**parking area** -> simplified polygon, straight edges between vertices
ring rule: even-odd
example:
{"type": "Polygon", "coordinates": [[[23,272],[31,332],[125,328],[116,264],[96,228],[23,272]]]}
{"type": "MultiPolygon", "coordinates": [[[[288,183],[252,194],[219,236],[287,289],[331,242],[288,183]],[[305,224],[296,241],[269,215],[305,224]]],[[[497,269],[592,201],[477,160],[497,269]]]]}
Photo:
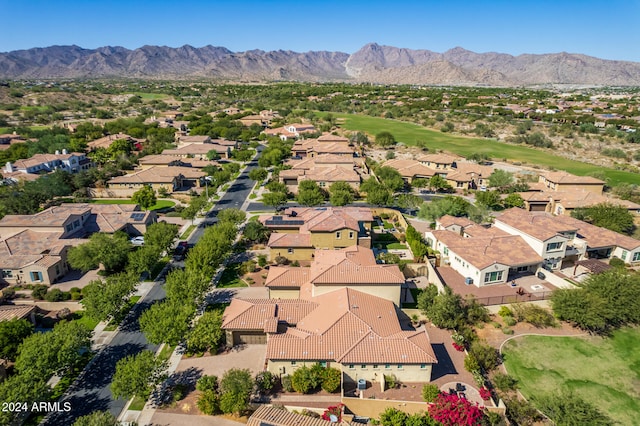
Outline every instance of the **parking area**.
{"type": "Polygon", "coordinates": [[[232,368],[248,368],[254,375],[264,369],[265,358],[266,354],[266,344],[253,344],[235,347],[227,352],[212,356],[195,357],[182,359],[179,364],[176,373],[189,370],[193,371],[197,371],[202,375],[215,375],[221,378],[226,371],[232,368]]]}

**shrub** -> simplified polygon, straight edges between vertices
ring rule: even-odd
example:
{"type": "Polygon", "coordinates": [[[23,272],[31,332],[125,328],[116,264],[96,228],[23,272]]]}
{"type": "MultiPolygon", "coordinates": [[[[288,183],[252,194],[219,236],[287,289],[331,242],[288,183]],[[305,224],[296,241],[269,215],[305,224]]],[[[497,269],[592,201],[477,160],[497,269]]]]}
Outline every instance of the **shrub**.
{"type": "Polygon", "coordinates": [[[609,262],[609,265],[613,267],[623,267],[625,266],[625,262],[622,260],[616,257],[612,257],[609,262]]]}
{"type": "Polygon", "coordinates": [[[53,302],[59,302],[65,300],[70,296],[69,294],[62,291],[59,289],[55,288],[47,292],[44,297],[46,301],[53,302]]]}
{"type": "Polygon", "coordinates": [[[492,380],[495,387],[499,390],[505,392],[517,389],[518,385],[518,381],[509,375],[502,373],[498,373],[494,375],[492,380]]]}
{"type": "Polygon", "coordinates": [[[286,375],[281,377],[281,383],[282,389],[283,389],[288,392],[293,392],[294,390],[292,383],[292,380],[290,375],[286,375]]]}
{"type": "Polygon", "coordinates": [[[493,347],[487,344],[477,341],[472,343],[469,351],[471,355],[475,358],[479,366],[486,371],[490,371],[496,368],[500,364],[500,359],[498,351],[493,347]]]}
{"type": "Polygon", "coordinates": [[[484,400],[486,401],[490,399],[491,397],[491,391],[485,387],[481,387],[479,390],[480,397],[484,400]]]}
{"type": "Polygon", "coordinates": [[[503,333],[507,335],[512,335],[514,334],[514,330],[506,327],[502,329],[503,333]]]}
{"type": "Polygon", "coordinates": [[[219,397],[216,391],[212,390],[204,390],[200,395],[197,401],[197,407],[203,414],[208,415],[214,415],[220,411],[219,403],[220,403],[219,397]]]}
{"type": "Polygon", "coordinates": [[[341,371],[335,368],[325,368],[322,374],[322,382],[321,386],[324,391],[331,393],[335,392],[340,389],[341,379],[341,371]]]}
{"type": "Polygon", "coordinates": [[[499,309],[498,314],[498,315],[504,318],[506,316],[513,316],[513,312],[507,306],[503,306],[499,309]]]}
{"type": "Polygon", "coordinates": [[[427,402],[431,402],[440,394],[440,390],[438,386],[434,384],[425,384],[423,387],[422,392],[422,396],[424,401],[427,402]]]}
{"type": "Polygon", "coordinates": [[[264,268],[267,264],[267,259],[266,255],[261,254],[263,255],[258,255],[258,265],[262,268],[264,268]]]}
{"type": "Polygon", "coordinates": [[[70,292],[71,300],[77,301],[75,300],[81,300],[83,296],[82,295],[80,292],[70,292]]]}
{"type": "Polygon", "coordinates": [[[516,323],[517,325],[517,320],[512,316],[504,316],[504,321],[507,326],[514,326],[516,323]]]}
{"type": "Polygon", "coordinates": [[[274,260],[274,262],[278,265],[284,265],[288,264],[289,261],[286,257],[282,256],[276,256],[274,260]]]}
{"type": "Polygon", "coordinates": [[[297,260],[293,260],[295,261],[291,262],[291,266],[294,267],[299,267],[300,265],[298,261],[297,260]]]}
{"type": "Polygon", "coordinates": [[[213,375],[204,375],[197,381],[196,385],[196,389],[203,392],[209,390],[213,391],[217,391],[218,387],[218,380],[217,376],[213,375]]]}
{"type": "Polygon", "coordinates": [[[554,326],[556,322],[552,314],[546,310],[536,305],[526,304],[516,304],[512,306],[514,311],[515,317],[518,321],[525,321],[539,328],[554,326]]]}
{"type": "Polygon", "coordinates": [[[2,290],[2,297],[7,300],[14,298],[16,291],[14,288],[8,287],[2,290]]]}
{"type": "Polygon", "coordinates": [[[444,425],[450,426],[457,425],[474,425],[479,423],[483,415],[482,410],[476,405],[464,398],[459,397],[458,395],[440,394],[429,407],[428,411],[430,417],[444,425]]]}
{"type": "Polygon", "coordinates": [[[477,360],[474,355],[470,354],[465,357],[464,362],[464,369],[470,372],[476,371],[479,371],[480,367],[480,366],[477,360]]]}
{"type": "Polygon", "coordinates": [[[256,375],[255,380],[256,386],[259,392],[268,392],[272,390],[275,384],[276,378],[271,372],[267,371],[262,371],[256,375]]]}
{"type": "Polygon", "coordinates": [[[311,368],[304,366],[297,368],[291,377],[292,386],[295,391],[299,393],[305,394],[309,393],[317,388],[320,384],[321,380],[316,371],[311,368]]]}
{"type": "Polygon", "coordinates": [[[389,375],[384,375],[385,385],[386,389],[393,389],[397,387],[398,385],[397,379],[396,379],[395,375],[391,374],[389,375]]]}
{"type": "Polygon", "coordinates": [[[48,286],[44,285],[34,285],[32,291],[32,297],[37,300],[42,300],[45,298],[48,288],[48,286]]]}

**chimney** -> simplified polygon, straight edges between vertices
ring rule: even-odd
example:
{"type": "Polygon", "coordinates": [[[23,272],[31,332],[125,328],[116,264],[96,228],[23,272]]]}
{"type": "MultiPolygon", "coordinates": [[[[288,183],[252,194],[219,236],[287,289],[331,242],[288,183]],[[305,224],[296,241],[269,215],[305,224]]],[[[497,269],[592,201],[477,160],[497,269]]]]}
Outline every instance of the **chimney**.
{"type": "Polygon", "coordinates": [[[56,150],[55,153],[55,155],[60,155],[60,151],[58,150],[56,150]]]}
{"type": "Polygon", "coordinates": [[[8,161],[6,164],[5,168],[6,172],[10,173],[14,172],[14,169],[12,163],[8,161]]]}
{"type": "Polygon", "coordinates": [[[68,153],[67,149],[63,149],[62,152],[62,154],[67,155],[68,153]]]}

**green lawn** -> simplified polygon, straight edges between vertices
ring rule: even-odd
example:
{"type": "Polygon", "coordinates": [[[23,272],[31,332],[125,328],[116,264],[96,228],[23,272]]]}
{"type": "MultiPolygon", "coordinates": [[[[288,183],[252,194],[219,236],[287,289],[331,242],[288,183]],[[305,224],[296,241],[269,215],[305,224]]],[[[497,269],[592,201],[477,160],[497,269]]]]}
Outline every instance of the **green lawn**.
{"type": "Polygon", "coordinates": [[[180,239],[187,239],[196,227],[196,225],[192,224],[193,225],[189,225],[187,229],[185,231],[180,237],[180,239]]]}
{"type": "Polygon", "coordinates": [[[586,175],[598,171],[604,172],[612,186],[622,182],[640,184],[640,174],[615,170],[571,160],[555,155],[550,152],[534,149],[521,145],[510,144],[493,140],[456,136],[428,129],[416,124],[374,117],[349,114],[333,113],[334,116],[345,119],[342,128],[353,131],[361,131],[374,135],[382,131],[388,131],[393,134],[398,141],[408,145],[415,145],[417,141],[425,141],[430,150],[444,150],[465,157],[474,153],[483,153],[496,160],[507,159],[532,166],[536,165],[547,168],[555,168],[564,170],[577,175],[586,175]]]}
{"type": "Polygon", "coordinates": [[[128,409],[134,411],[142,411],[146,402],[147,401],[137,396],[134,396],[133,400],[130,405],[128,409]]]}
{"type": "Polygon", "coordinates": [[[73,320],[85,326],[88,330],[92,330],[97,326],[98,322],[98,321],[93,319],[86,316],[84,311],[78,311],[73,313],[73,320]]]}
{"type": "Polygon", "coordinates": [[[162,361],[168,360],[175,349],[175,346],[170,346],[172,345],[165,344],[160,352],[157,356],[158,359],[162,361]]]}
{"type": "Polygon", "coordinates": [[[169,95],[165,94],[158,93],[140,92],[134,92],[135,95],[139,96],[144,100],[156,100],[165,99],[169,97],[169,95]]]}
{"type": "MultiPolygon", "coordinates": [[[[88,201],[89,203],[100,204],[137,204],[131,200],[127,199],[93,199],[88,201]]],[[[158,202],[149,208],[149,210],[158,210],[173,207],[175,204],[175,202],[167,200],[159,200],[158,202]]]]}
{"type": "Polygon", "coordinates": [[[244,281],[240,279],[239,274],[240,263],[234,263],[227,266],[223,272],[220,280],[217,285],[217,288],[224,288],[245,287],[249,286],[244,281]]]}
{"type": "Polygon", "coordinates": [[[521,392],[528,398],[543,393],[565,389],[570,390],[598,407],[619,423],[625,425],[640,424],[640,328],[627,328],[615,332],[610,338],[591,337],[587,338],[527,336],[506,342],[503,350],[505,365],[509,373],[519,381],[521,392]]]}
{"type": "Polygon", "coordinates": [[[407,250],[408,248],[405,244],[399,243],[391,243],[386,246],[387,250],[391,249],[402,250],[407,250]]]}

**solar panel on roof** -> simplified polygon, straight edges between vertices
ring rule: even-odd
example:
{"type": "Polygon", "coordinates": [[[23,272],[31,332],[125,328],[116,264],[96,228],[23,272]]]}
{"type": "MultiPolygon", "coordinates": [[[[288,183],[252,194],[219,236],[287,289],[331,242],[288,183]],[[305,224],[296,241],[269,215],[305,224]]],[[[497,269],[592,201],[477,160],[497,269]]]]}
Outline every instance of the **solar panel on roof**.
{"type": "Polygon", "coordinates": [[[130,217],[132,219],[135,221],[142,221],[144,218],[145,217],[145,213],[132,213],[130,217]]]}
{"type": "Polygon", "coordinates": [[[294,226],[299,225],[303,225],[305,221],[301,220],[280,220],[270,219],[265,222],[267,226],[268,225],[281,225],[279,226],[290,225],[294,226]]]}

